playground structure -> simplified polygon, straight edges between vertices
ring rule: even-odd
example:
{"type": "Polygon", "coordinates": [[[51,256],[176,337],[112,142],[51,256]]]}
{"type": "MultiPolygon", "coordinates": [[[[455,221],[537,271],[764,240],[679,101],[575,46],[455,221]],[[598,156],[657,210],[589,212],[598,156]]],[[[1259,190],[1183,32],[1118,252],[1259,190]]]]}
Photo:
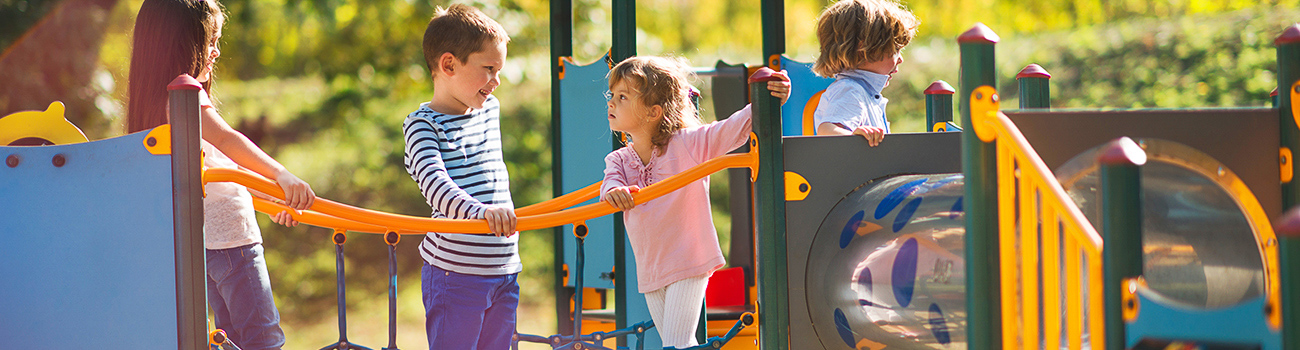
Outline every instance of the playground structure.
{"type": "MultiPolygon", "coordinates": [[[[749,256],[741,257],[743,302],[706,320],[719,341],[745,336],[735,324],[748,316],[760,325],[753,339],[765,348],[827,349],[934,348],[1153,347],[1185,342],[1209,346],[1274,349],[1297,347],[1297,311],[1290,277],[1296,270],[1294,237],[1275,237],[1268,220],[1300,200],[1289,150],[1300,147],[1294,102],[1300,92],[1300,26],[1292,26],[1277,39],[1279,95],[1274,108],[1173,111],[1050,112],[1047,71],[1030,67],[1019,75],[1022,110],[1000,112],[992,62],[997,36],[980,25],[962,36],[961,131],[891,135],[888,142],[871,149],[855,137],[806,137],[808,105],[828,81],[803,73],[808,66],[782,57],[779,2],[764,1],[764,50],[768,65],[791,71],[795,90],[786,106],[740,81],[750,69],[720,64],[713,73],[716,99],[725,101],[720,86],[748,92],[755,112],[755,136],[745,153],[725,156],[645,189],[635,196],[638,204],[727,167],[749,168],[732,179],[753,179],[754,232],[749,256]],[[1097,148],[1121,136],[1137,141],[1097,148]]],[[[173,86],[173,125],[89,144],[45,138],[44,147],[0,147],[0,193],[6,193],[4,226],[18,233],[0,236],[0,244],[31,248],[0,254],[0,274],[34,282],[30,288],[0,288],[0,313],[31,321],[22,327],[0,327],[0,347],[82,348],[117,342],[143,348],[207,348],[202,259],[200,181],[234,181],[278,197],[279,187],[248,173],[212,170],[199,175],[196,124],[197,100],[183,79],[173,86]],[[71,218],[57,224],[64,235],[48,235],[53,217],[71,218]],[[108,248],[125,244],[137,248],[126,255],[108,248]]],[[[599,348],[613,336],[619,343],[654,347],[657,342],[634,290],[635,269],[612,206],[593,202],[603,148],[566,145],[588,130],[571,130],[599,101],[608,62],[579,67],[566,59],[564,29],[553,27],[556,199],[519,209],[521,231],[574,224],[556,229],[557,255],[557,314],[563,335],[518,337],[566,348],[599,348]],[[617,303],[610,316],[594,312],[611,291],[617,303]],[[563,153],[584,148],[599,157],[563,153]],[[580,169],[583,162],[596,162],[597,171],[580,169]]],[[[335,229],[340,301],[344,293],[342,253],[347,231],[382,234],[392,250],[402,235],[428,231],[474,233],[488,230],[482,221],[428,219],[377,212],[320,199],[298,221],[335,229]]],[[[613,62],[634,55],[632,5],[615,1],[613,62]]],[[[928,127],[951,129],[951,90],[938,83],[929,93],[928,127]]],[[[363,348],[347,341],[345,310],[340,302],[340,340],[326,348],[363,348]]],[[[255,199],[258,211],[279,212],[284,207],[255,199]]],[[[396,349],[392,316],[387,349],[396,349]]],[[[556,1],[552,13],[572,12],[556,1]]],[[[753,346],[734,341],[727,349],[753,346]]],[[[594,132],[610,137],[603,124],[594,132]]]]}

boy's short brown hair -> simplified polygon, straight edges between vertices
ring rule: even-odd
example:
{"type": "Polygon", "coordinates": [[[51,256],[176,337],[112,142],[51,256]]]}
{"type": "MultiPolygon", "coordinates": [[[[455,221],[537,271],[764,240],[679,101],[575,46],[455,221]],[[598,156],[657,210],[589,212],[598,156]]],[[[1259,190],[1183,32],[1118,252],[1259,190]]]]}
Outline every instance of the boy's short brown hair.
{"type": "Polygon", "coordinates": [[[820,54],[814,65],[813,70],[818,76],[828,77],[840,72],[857,67],[866,62],[873,62],[891,58],[897,52],[910,43],[920,22],[911,12],[892,0],[843,0],[829,6],[819,17],[816,30],[820,45],[820,54]]]}
{"type": "Polygon", "coordinates": [[[503,27],[476,8],[462,4],[456,4],[446,8],[438,8],[434,17],[430,21],[423,36],[423,53],[427,66],[436,75],[439,66],[438,59],[445,53],[451,53],[459,62],[466,62],[470,54],[483,51],[490,44],[508,43],[510,39],[503,27]]]}

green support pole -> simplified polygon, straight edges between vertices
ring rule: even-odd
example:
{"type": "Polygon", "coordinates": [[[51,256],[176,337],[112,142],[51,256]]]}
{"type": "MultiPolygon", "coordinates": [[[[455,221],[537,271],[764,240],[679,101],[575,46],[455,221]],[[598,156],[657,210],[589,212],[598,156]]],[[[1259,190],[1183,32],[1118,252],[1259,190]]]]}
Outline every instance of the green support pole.
{"type": "MultiPolygon", "coordinates": [[[[1282,148],[1289,149],[1292,153],[1300,151],[1300,130],[1296,123],[1293,107],[1296,102],[1294,96],[1300,95],[1299,87],[1295,85],[1300,79],[1300,23],[1289,27],[1276,39],[1278,68],[1278,105],[1282,148]]],[[[1300,269],[1300,243],[1295,235],[1280,235],[1282,239],[1279,247],[1281,284],[1283,348],[1289,350],[1300,350],[1300,293],[1298,289],[1300,269]]],[[[1282,198],[1283,208],[1291,208],[1300,203],[1300,188],[1293,179],[1283,179],[1282,188],[1282,198]]],[[[1296,174],[1297,168],[1293,159],[1288,159],[1285,165],[1292,170],[1284,173],[1296,174]]]]}
{"type": "Polygon", "coordinates": [[[189,75],[183,74],[174,79],[167,87],[169,94],[169,111],[171,128],[173,193],[176,194],[173,204],[175,261],[176,265],[178,350],[199,350],[208,348],[206,285],[206,265],[203,234],[203,214],[200,141],[201,135],[200,111],[198,95],[201,85],[189,75]]]}
{"type": "Polygon", "coordinates": [[[780,55],[785,53],[784,0],[761,0],[762,42],[763,58],[769,67],[779,70],[778,65],[780,55]]]}
{"type": "Polygon", "coordinates": [[[612,7],[612,18],[613,16],[612,35],[613,41],[610,54],[613,63],[616,64],[637,54],[635,33],[636,27],[636,5],[634,0],[613,0],[612,7]]]}
{"type": "Polygon", "coordinates": [[[978,139],[972,127],[970,105],[971,94],[979,86],[991,86],[996,88],[995,45],[999,40],[998,36],[982,23],[978,24],[958,37],[961,55],[960,100],[961,125],[964,129],[962,136],[963,171],[965,179],[964,209],[966,214],[967,292],[966,304],[968,313],[968,348],[974,350],[986,350],[1001,349],[1000,329],[999,252],[997,222],[997,192],[995,147],[978,139]]]}
{"type": "Polygon", "coordinates": [[[1050,86],[1049,81],[1051,76],[1047,71],[1037,64],[1030,64],[1020,71],[1016,77],[1019,83],[1019,105],[1021,109],[1038,108],[1050,108],[1050,86]]]}
{"type": "Polygon", "coordinates": [[[761,69],[749,79],[753,118],[753,130],[758,139],[759,165],[755,187],[755,197],[758,237],[758,266],[757,270],[759,331],[759,340],[764,350],[788,349],[789,320],[785,234],[784,174],[780,101],[769,93],[765,82],[777,79],[770,70],[761,69]]]}
{"type": "Polygon", "coordinates": [[[926,102],[926,118],[927,132],[936,132],[943,128],[945,123],[953,121],[953,112],[952,95],[956,92],[949,84],[942,80],[938,80],[931,84],[928,88],[923,91],[926,102]]]}
{"type": "MultiPolygon", "coordinates": [[[[628,289],[627,281],[631,281],[635,276],[629,273],[626,262],[629,257],[627,238],[623,217],[623,213],[614,213],[614,240],[613,244],[615,267],[615,296],[616,329],[622,329],[631,325],[628,319],[628,296],[637,291],[628,289]]],[[[635,36],[636,20],[636,5],[634,0],[613,0],[612,9],[612,47],[610,53],[611,64],[616,64],[626,59],[636,55],[636,40],[635,36]]],[[[611,150],[616,150],[622,146],[618,137],[612,137],[611,150]]],[[[619,337],[616,343],[621,347],[627,347],[627,337],[619,337]]]]}
{"type": "MultiPolygon", "coordinates": [[[[572,56],[572,0],[550,0],[550,23],[552,81],[551,86],[551,131],[553,198],[564,195],[561,183],[563,176],[560,137],[560,129],[563,122],[561,112],[560,74],[563,68],[562,57],[572,56]]],[[[564,240],[566,233],[563,226],[553,228],[553,265],[555,269],[553,282],[555,298],[556,316],[559,334],[573,334],[570,318],[569,301],[572,296],[564,286],[565,272],[561,267],[565,264],[564,240]]]]}
{"type": "Polygon", "coordinates": [[[1279,99],[1278,90],[1275,88],[1270,94],[1270,98],[1272,103],[1272,107],[1277,109],[1280,103],[1279,99]]]}
{"type": "Polygon", "coordinates": [[[1099,157],[1102,201],[1103,269],[1103,288],[1105,311],[1106,349],[1126,349],[1125,321],[1123,317],[1123,301],[1124,279],[1139,277],[1143,273],[1142,218],[1140,168],[1147,160],[1145,151],[1128,137],[1121,137],[1104,146],[1099,157]]]}
{"type": "MultiPolygon", "coordinates": [[[[759,341],[763,350],[789,348],[789,305],[787,285],[787,258],[785,244],[784,174],[780,101],[769,94],[764,84],[756,84],[757,74],[749,79],[753,118],[753,127],[758,140],[760,155],[760,164],[755,185],[755,227],[757,231],[756,274],[756,283],[758,291],[759,341]]],[[[762,44],[763,61],[768,66],[779,70],[779,56],[785,52],[784,0],[761,0],[762,44]]]]}
{"type": "Polygon", "coordinates": [[[1280,220],[1275,230],[1279,243],[1279,267],[1282,297],[1282,332],[1283,350],[1295,350],[1300,349],[1300,339],[1297,339],[1298,323],[1296,318],[1300,313],[1300,302],[1295,302],[1297,295],[1296,290],[1300,273],[1300,206],[1286,212],[1280,220]]]}

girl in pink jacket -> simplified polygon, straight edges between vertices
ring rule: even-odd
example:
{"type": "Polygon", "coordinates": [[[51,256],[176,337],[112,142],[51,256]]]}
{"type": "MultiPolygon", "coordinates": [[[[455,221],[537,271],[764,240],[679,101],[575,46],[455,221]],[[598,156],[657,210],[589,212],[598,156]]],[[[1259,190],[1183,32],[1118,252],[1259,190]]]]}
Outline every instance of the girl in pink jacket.
{"type": "MultiPolygon", "coordinates": [[[[610,130],[624,133],[630,144],[607,155],[600,199],[623,211],[626,229],[637,264],[639,291],[645,295],[651,315],[665,347],[683,348],[698,345],[694,336],[704,297],[708,277],[725,264],[711,216],[707,177],[657,199],[638,205],[633,204],[632,193],[708,160],[723,155],[746,143],[751,129],[751,112],[749,105],[724,120],[706,124],[702,123],[691,101],[687,67],[683,60],[649,56],[629,58],[615,66],[609,74],[610,91],[606,93],[610,130]]],[[[778,74],[784,81],[768,82],[769,91],[784,102],[790,90],[789,78],[783,72],[778,74]]]]}

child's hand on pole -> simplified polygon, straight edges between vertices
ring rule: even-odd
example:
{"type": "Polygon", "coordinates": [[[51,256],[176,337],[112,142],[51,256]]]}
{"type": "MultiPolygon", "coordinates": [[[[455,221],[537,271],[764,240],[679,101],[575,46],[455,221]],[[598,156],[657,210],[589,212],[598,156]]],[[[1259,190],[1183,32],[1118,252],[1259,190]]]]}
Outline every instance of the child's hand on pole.
{"type": "Polygon", "coordinates": [[[510,237],[517,233],[517,218],[512,207],[505,206],[488,206],[484,213],[484,219],[488,222],[490,232],[499,237],[510,237]]]}
{"type": "Polygon", "coordinates": [[[609,190],[604,197],[604,200],[608,203],[622,211],[626,211],[636,207],[631,194],[639,191],[639,186],[632,185],[634,186],[628,186],[616,187],[609,190]]]}
{"type": "Polygon", "coordinates": [[[314,193],[308,184],[291,173],[287,171],[283,171],[277,177],[276,181],[284,191],[285,195],[285,204],[292,208],[299,210],[304,210],[309,209],[314,202],[315,197],[314,193]]]}
{"type": "Polygon", "coordinates": [[[772,75],[782,79],[778,81],[769,81],[767,84],[772,96],[779,98],[782,105],[787,101],[791,90],[791,85],[787,70],[783,70],[772,75]]]}
{"type": "Polygon", "coordinates": [[[282,211],[271,218],[272,220],[278,224],[288,227],[294,227],[300,223],[294,219],[292,215],[289,211],[282,211]]]}

